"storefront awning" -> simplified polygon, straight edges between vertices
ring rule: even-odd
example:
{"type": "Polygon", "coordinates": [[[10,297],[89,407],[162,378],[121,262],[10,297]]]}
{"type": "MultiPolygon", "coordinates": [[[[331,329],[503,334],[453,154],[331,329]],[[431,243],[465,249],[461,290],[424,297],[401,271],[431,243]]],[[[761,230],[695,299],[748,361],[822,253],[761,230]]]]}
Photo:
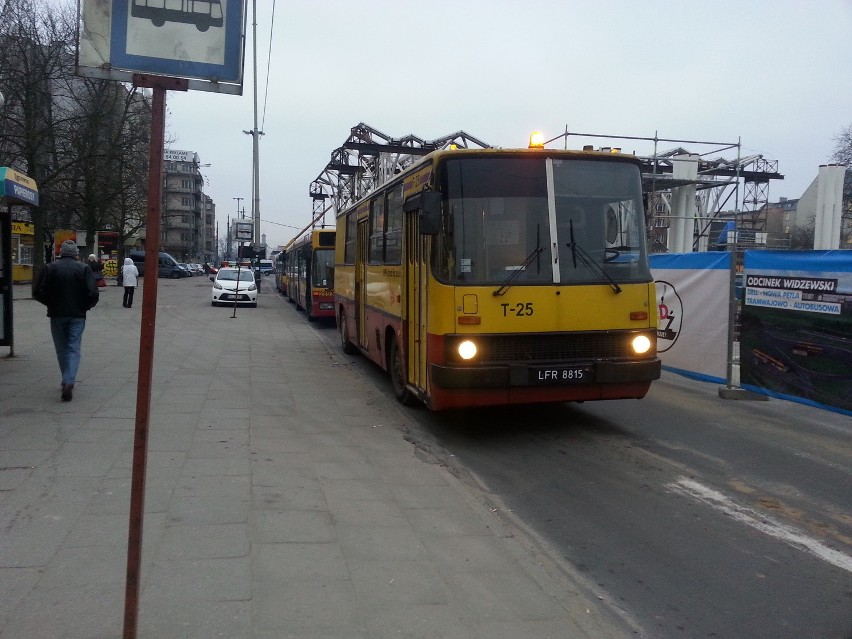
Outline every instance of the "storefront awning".
{"type": "Polygon", "coordinates": [[[13,169],[6,167],[0,167],[0,200],[6,204],[25,204],[36,206],[39,204],[39,196],[37,186],[35,180],[13,169]]]}

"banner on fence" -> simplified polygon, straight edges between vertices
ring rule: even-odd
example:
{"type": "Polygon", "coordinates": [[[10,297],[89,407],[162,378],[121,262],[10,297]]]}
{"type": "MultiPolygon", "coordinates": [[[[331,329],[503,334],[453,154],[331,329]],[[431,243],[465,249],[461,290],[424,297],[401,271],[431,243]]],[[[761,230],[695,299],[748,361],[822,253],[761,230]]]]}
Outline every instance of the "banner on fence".
{"type": "Polygon", "coordinates": [[[744,300],[740,338],[740,385],[755,391],[852,413],[852,251],[746,251],[744,261],[744,300]]]}
{"type": "Polygon", "coordinates": [[[727,363],[730,285],[730,252],[709,252],[708,253],[660,254],[650,256],[650,265],[655,282],[658,319],[658,353],[664,368],[701,380],[725,383],[727,375],[727,363]]]}

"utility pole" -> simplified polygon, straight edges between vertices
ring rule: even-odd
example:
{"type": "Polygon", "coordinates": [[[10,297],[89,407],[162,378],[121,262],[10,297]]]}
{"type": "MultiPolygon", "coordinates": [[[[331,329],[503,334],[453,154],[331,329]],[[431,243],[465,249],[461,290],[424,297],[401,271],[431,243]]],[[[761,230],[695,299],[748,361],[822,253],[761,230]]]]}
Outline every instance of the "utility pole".
{"type": "Polygon", "coordinates": [[[257,0],[252,1],[253,20],[252,24],[253,32],[253,80],[254,124],[252,131],[242,131],[246,134],[252,135],[253,141],[253,172],[252,201],[251,212],[254,225],[253,236],[254,241],[252,246],[253,252],[257,253],[260,243],[260,218],[259,175],[259,136],[264,134],[258,129],[258,98],[257,75],[257,0]]]}
{"type": "MultiPolygon", "coordinates": [[[[228,242],[227,249],[228,259],[231,260],[232,234],[230,222],[228,224],[228,242]]],[[[236,213],[235,220],[240,218],[240,202],[245,198],[241,197],[233,197],[236,201],[237,207],[236,213]]]]}

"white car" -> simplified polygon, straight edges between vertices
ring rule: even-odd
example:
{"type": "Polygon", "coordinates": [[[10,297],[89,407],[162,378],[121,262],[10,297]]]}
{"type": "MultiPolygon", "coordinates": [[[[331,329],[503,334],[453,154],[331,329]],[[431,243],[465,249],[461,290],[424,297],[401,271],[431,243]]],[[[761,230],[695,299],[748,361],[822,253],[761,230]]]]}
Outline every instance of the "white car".
{"type": "Polygon", "coordinates": [[[236,303],[257,307],[257,289],[253,272],[248,269],[227,268],[219,268],[218,273],[210,278],[213,282],[212,295],[212,306],[222,305],[234,305],[236,295],[236,303]]]}

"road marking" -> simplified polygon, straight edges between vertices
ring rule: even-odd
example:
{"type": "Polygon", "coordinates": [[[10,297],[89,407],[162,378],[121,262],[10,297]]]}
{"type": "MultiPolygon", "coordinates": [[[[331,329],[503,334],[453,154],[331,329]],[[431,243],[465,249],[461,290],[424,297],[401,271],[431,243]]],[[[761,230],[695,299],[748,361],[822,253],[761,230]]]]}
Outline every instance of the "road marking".
{"type": "Polygon", "coordinates": [[[835,566],[852,573],[852,557],[829,547],[794,528],[744,506],[738,505],[725,495],[694,480],[681,476],[676,482],[667,484],[667,488],[692,497],[759,531],[776,538],[796,548],[804,550],[835,566]]]}

